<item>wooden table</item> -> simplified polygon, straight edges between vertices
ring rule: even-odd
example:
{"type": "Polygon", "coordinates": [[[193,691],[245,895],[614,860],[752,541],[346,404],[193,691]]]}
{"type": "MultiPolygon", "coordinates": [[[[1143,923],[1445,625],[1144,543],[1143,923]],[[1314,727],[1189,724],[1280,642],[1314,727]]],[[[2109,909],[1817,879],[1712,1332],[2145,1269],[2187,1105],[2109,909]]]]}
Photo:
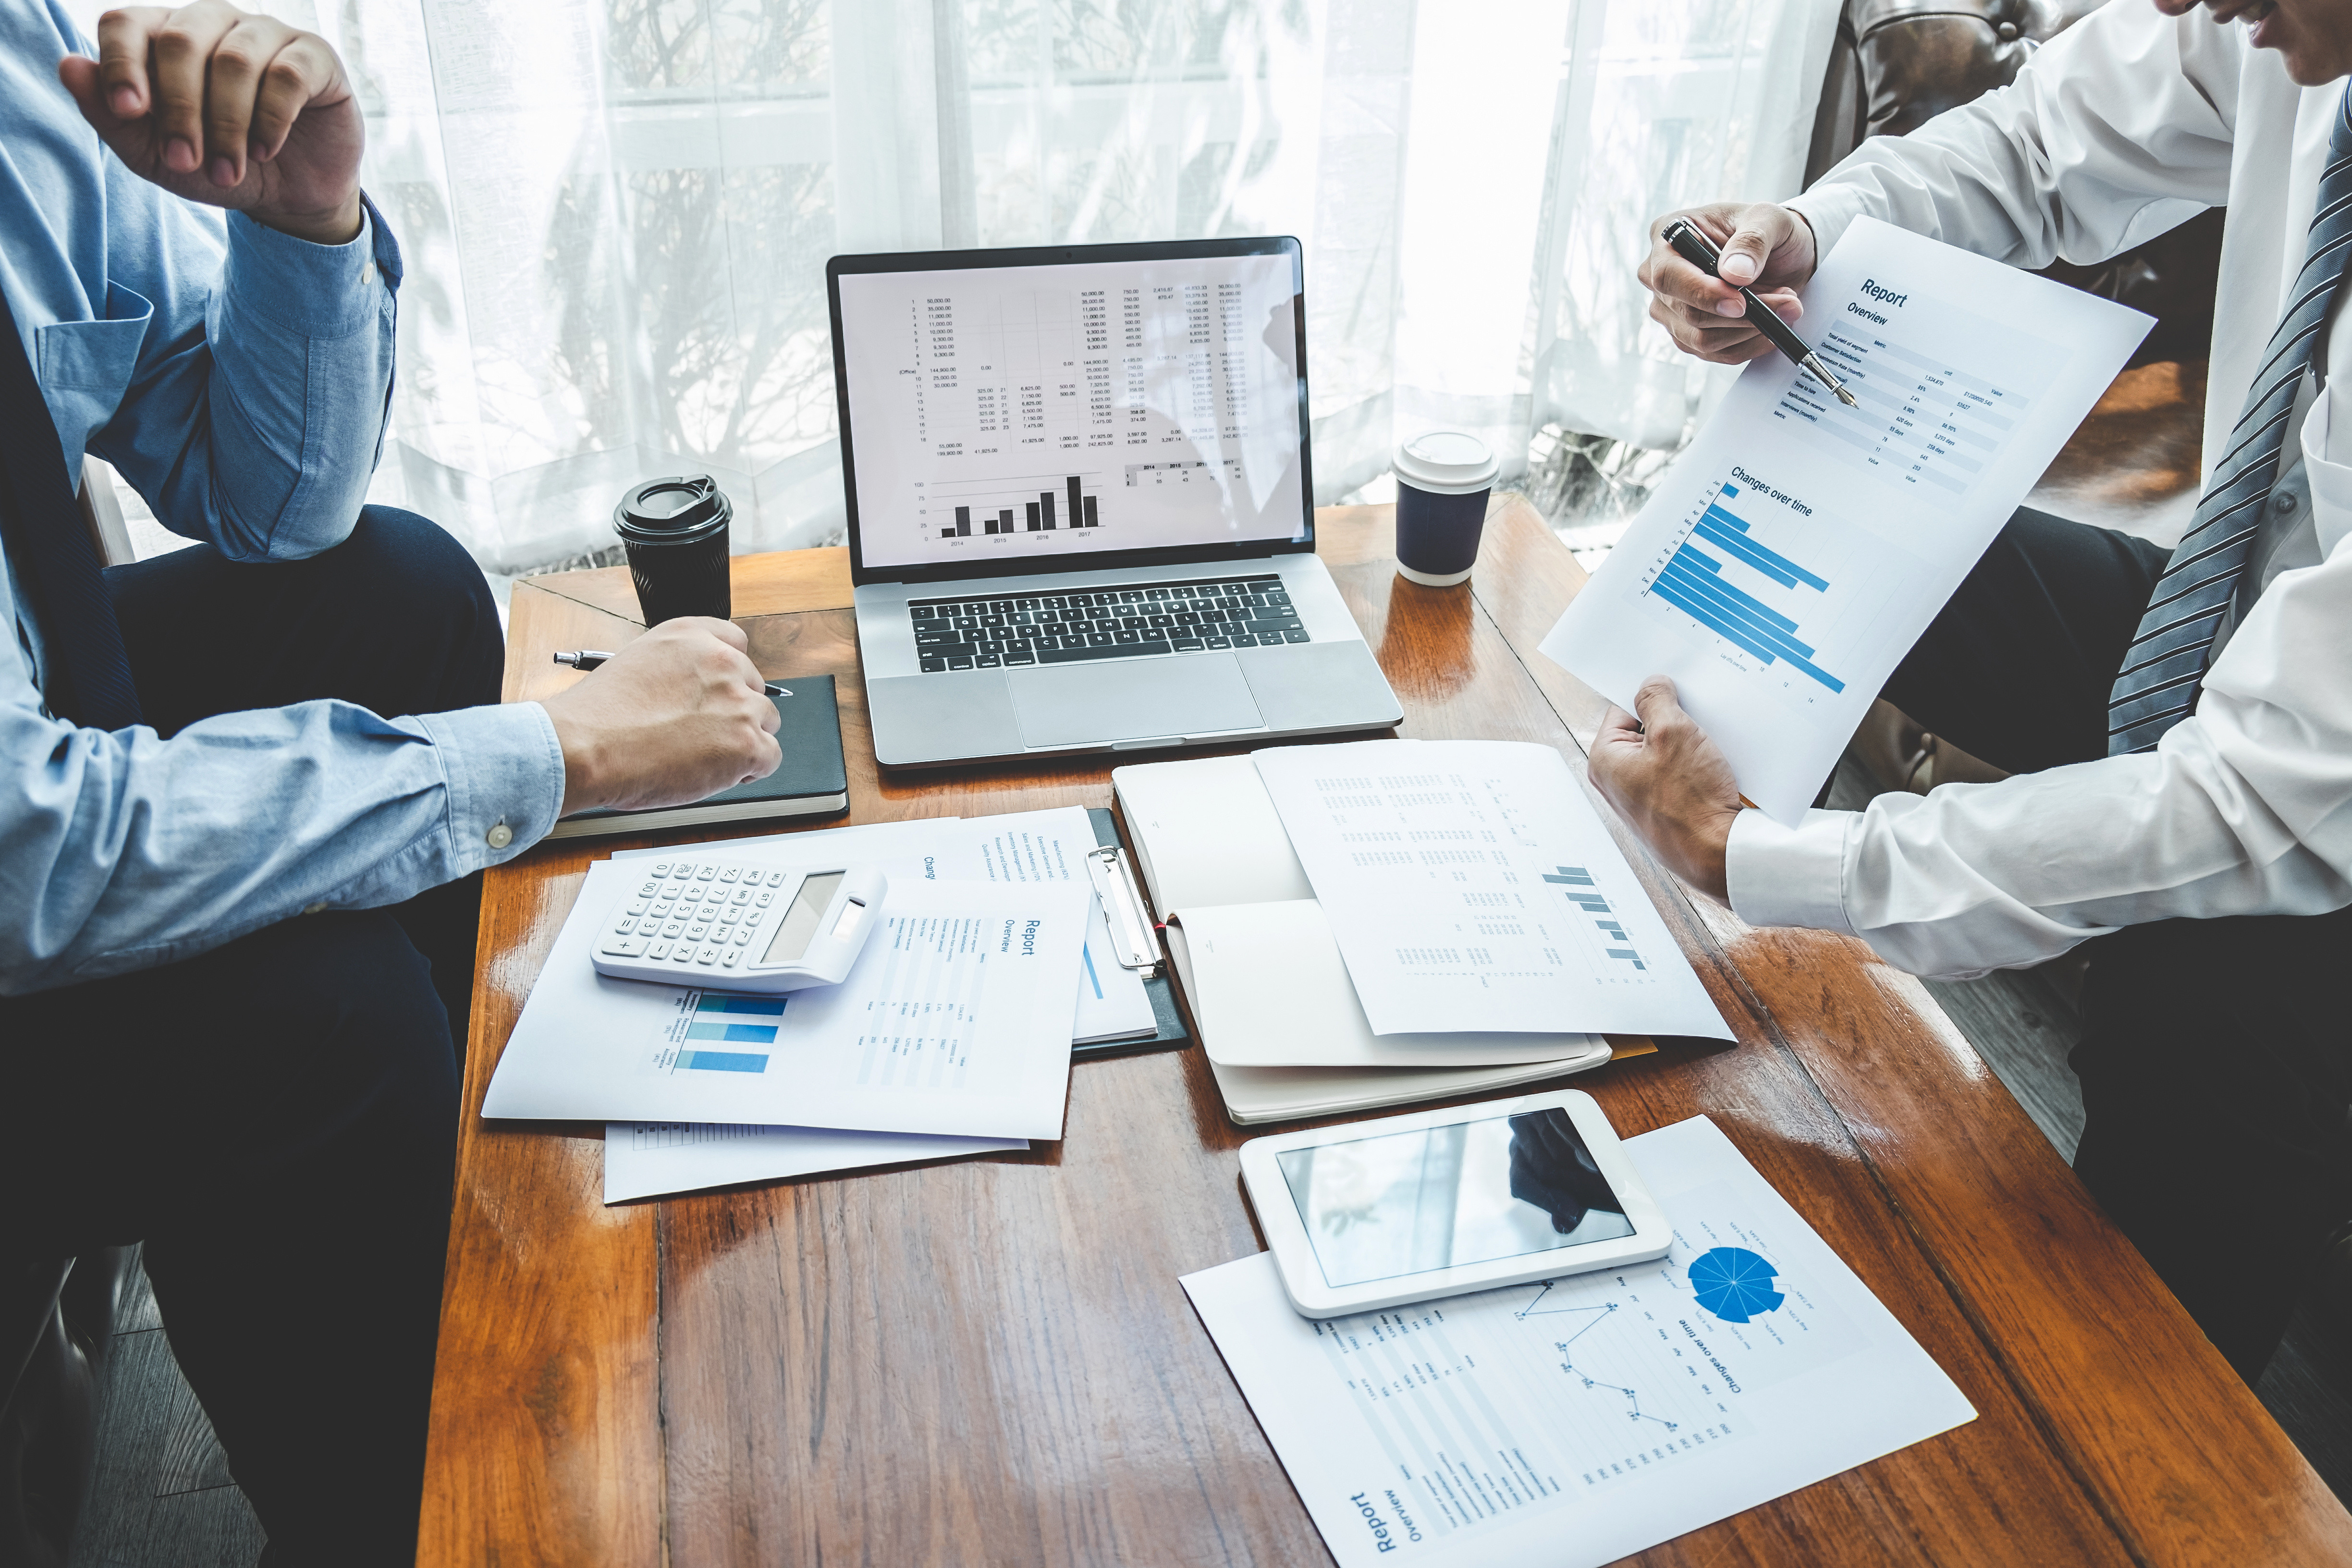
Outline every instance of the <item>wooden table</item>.
{"type": "MultiPolygon", "coordinates": [[[[1197,1049],[1076,1065],[1064,1141],[1034,1151],[605,1208],[598,1128],[481,1121],[484,1086],[589,864],[612,844],[549,843],[488,879],[419,1559],[433,1565],[1318,1563],[1328,1555],[1177,1282],[1179,1275],[1261,1249],[1238,1186],[1238,1143],[1197,1049]]],[[[1654,1564],[2347,1563],[2352,1521],[1920,987],[1846,938],[1749,928],[1682,889],[1622,834],[1620,839],[1738,1038],[1736,1047],[1680,1041],[1580,1078],[1626,1136],[1707,1113],[1912,1331],[1981,1413],[1979,1421],[1643,1553],[1654,1564]]],[[[1393,576],[1386,508],[1321,512],[1318,545],[1403,703],[1407,736],[1517,738],[1556,745],[1580,768],[1602,704],[1534,650],[1583,574],[1525,503],[1504,502],[1469,589],[1426,590],[1393,576]]],[[[1108,758],[878,777],[858,677],[845,552],[814,550],[737,561],[735,606],[765,673],[837,675],[855,822],[1109,803],[1108,758]]],[[[507,698],[530,699],[577,677],[548,662],[554,647],[617,647],[640,629],[625,572],[537,578],[514,588],[507,698]]]]}

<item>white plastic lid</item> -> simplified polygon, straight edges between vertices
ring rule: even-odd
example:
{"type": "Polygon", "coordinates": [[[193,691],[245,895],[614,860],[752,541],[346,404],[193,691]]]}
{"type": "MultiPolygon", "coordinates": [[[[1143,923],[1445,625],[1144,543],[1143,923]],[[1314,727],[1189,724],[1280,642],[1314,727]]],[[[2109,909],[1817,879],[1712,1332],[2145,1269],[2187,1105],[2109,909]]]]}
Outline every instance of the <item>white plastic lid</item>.
{"type": "Polygon", "coordinates": [[[1394,453],[1393,465],[1399,479],[1424,491],[1438,494],[1469,493],[1490,487],[1498,472],[1499,461],[1483,440],[1462,430],[1439,429],[1424,433],[1402,444],[1394,453]]]}

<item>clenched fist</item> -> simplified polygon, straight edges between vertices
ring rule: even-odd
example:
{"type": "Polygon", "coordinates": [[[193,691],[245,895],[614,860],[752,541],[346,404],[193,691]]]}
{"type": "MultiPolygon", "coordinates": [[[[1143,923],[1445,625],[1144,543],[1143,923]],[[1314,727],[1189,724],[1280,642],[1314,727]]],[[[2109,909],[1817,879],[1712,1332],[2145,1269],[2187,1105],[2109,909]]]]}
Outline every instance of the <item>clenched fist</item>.
{"type": "Polygon", "coordinates": [[[320,37],[213,0],[181,7],[135,7],[109,11],[98,22],[99,59],[70,54],[58,63],[59,79],[100,136],[131,171],[181,197],[246,213],[257,222],[314,243],[339,245],[351,241],[362,227],[358,177],[364,138],[362,118],[338,56],[320,37]]]}

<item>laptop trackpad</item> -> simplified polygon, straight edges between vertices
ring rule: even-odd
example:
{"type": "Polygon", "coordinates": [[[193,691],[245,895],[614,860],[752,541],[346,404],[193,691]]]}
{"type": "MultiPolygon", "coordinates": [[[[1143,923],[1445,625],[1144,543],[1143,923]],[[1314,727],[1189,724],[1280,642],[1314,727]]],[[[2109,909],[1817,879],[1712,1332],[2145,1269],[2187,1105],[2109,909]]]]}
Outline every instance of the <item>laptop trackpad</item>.
{"type": "Polygon", "coordinates": [[[1235,659],[1228,652],[1178,658],[1008,669],[1006,673],[1024,743],[1030,747],[1062,746],[1171,735],[1192,735],[1265,727],[1263,718],[1235,659]]]}

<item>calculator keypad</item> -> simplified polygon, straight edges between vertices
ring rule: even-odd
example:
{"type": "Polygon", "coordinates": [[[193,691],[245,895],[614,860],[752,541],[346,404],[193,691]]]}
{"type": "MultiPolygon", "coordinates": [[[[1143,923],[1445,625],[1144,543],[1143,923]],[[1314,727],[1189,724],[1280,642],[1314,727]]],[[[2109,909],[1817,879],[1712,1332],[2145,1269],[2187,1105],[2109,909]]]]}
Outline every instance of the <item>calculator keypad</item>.
{"type": "Polygon", "coordinates": [[[740,968],[751,943],[792,874],[723,862],[655,862],[649,875],[614,911],[598,951],[613,957],[641,957],[676,965],[688,974],[699,968],[740,968]]]}

